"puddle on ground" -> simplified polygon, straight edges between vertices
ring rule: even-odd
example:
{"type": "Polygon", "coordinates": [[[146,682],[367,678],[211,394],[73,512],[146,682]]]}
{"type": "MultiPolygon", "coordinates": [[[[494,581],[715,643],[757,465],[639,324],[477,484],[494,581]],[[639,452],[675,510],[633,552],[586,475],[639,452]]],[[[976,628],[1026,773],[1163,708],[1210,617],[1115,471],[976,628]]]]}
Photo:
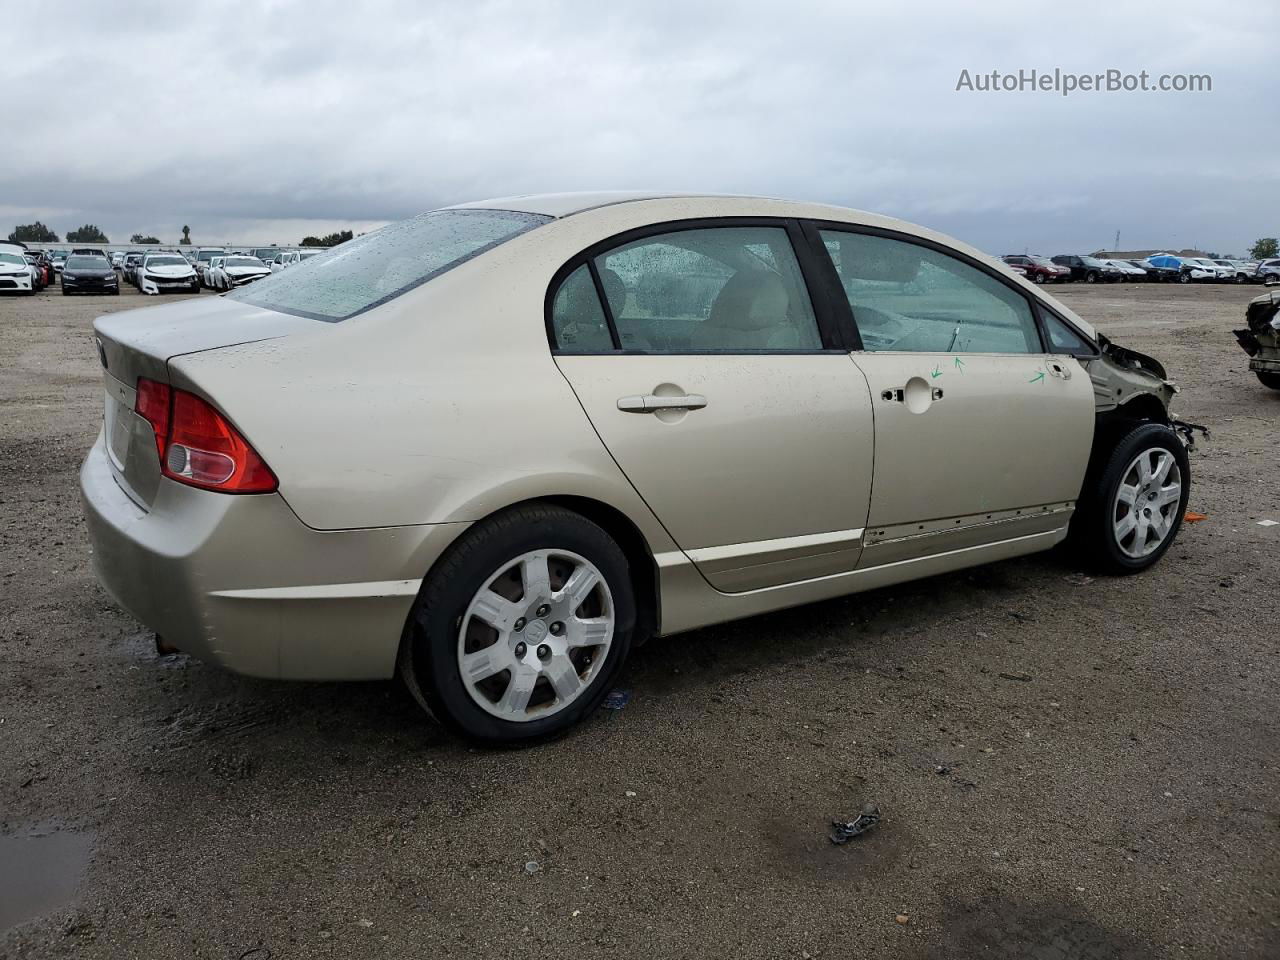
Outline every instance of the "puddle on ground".
{"type": "Polygon", "coordinates": [[[20,924],[62,908],[72,901],[89,862],[93,841],[92,833],[72,829],[56,823],[45,822],[26,825],[0,837],[0,933],[20,924]]]}

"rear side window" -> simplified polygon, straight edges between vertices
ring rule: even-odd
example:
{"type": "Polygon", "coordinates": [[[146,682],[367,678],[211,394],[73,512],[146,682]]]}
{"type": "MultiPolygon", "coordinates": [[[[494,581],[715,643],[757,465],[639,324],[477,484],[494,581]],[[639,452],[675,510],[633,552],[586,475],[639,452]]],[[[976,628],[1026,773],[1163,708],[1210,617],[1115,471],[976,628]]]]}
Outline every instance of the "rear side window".
{"type": "Polygon", "coordinates": [[[991,275],[958,259],[929,247],[874,235],[824,230],[820,234],[837,270],[864,345],[867,351],[1026,354],[1043,352],[1029,300],[991,275]]]}
{"type": "Polygon", "coordinates": [[[282,271],[232,293],[229,298],[283,312],[329,322],[342,321],[395,298],[458,265],[553,218],[540,215],[498,210],[439,210],[388,226],[324,252],[307,258],[282,271]]]}
{"type": "Polygon", "coordinates": [[[594,263],[623,351],[661,354],[787,352],[820,350],[822,345],[813,309],[785,227],[721,227],[681,230],[644,238],[618,247],[596,257],[594,263]]]}

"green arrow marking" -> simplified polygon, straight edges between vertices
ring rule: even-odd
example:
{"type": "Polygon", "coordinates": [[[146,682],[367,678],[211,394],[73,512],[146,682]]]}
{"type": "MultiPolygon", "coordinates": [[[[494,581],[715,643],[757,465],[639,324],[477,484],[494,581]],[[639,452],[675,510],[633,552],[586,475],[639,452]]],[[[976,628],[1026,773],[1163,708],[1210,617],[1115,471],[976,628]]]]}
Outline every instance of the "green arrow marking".
{"type": "Polygon", "coordinates": [[[958,356],[954,358],[954,366],[963,374],[964,365],[964,361],[958,356]]]}
{"type": "Polygon", "coordinates": [[[936,378],[942,375],[942,371],[941,371],[939,366],[935,364],[935,368],[931,372],[931,377],[936,378]]]}
{"type": "Polygon", "coordinates": [[[1036,375],[1028,383],[1034,383],[1042,381],[1045,379],[1045,375],[1044,371],[1037,371],[1036,375]]]}

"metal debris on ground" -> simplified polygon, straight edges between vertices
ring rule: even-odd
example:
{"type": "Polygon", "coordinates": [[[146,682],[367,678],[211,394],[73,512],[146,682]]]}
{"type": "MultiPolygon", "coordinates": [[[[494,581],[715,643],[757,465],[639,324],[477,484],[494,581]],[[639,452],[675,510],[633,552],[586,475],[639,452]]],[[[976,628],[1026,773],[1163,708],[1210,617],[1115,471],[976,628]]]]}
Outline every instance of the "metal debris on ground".
{"type": "Polygon", "coordinates": [[[613,710],[621,710],[626,706],[631,697],[631,692],[627,690],[614,689],[607,694],[602,703],[602,708],[613,710]]]}
{"type": "Polygon", "coordinates": [[[1275,526],[1280,522],[1273,520],[1267,519],[1257,521],[1257,525],[1265,527],[1275,526]]]}
{"type": "Polygon", "coordinates": [[[832,821],[833,828],[830,839],[833,844],[840,845],[844,844],[875,827],[879,822],[881,818],[879,809],[874,803],[868,803],[863,807],[859,816],[851,821],[832,821]]]}
{"type": "Polygon", "coordinates": [[[1207,515],[1188,510],[1184,515],[1184,522],[1189,523],[1197,523],[1207,519],[1207,515]]]}

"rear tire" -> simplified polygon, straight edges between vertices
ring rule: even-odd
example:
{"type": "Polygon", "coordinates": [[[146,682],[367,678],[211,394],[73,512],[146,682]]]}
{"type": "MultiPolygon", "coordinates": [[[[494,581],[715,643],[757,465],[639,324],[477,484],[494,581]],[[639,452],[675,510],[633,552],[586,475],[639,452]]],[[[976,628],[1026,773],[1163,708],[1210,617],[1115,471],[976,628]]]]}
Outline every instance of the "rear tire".
{"type": "Polygon", "coordinates": [[[534,742],[561,735],[595,710],[611,688],[628,655],[636,622],[635,598],[625,553],[602,528],[576,513],[549,504],[520,507],[479,522],[452,544],[424,582],[409,619],[399,661],[399,673],[418,702],[451,731],[472,740],[490,744],[534,742]],[[582,602],[570,601],[574,582],[589,582],[598,576],[582,602]],[[463,659],[491,651],[471,673],[464,678],[463,659]],[[588,634],[599,642],[581,643],[588,634]],[[532,572],[545,570],[545,581],[532,572]],[[520,696],[520,686],[532,691],[520,696]]]}
{"type": "Polygon", "coordinates": [[[1087,474],[1077,511],[1071,523],[1071,536],[1077,551],[1087,563],[1103,572],[1119,575],[1137,573],[1154,565],[1173,544],[1181,525],[1190,491],[1190,471],[1187,451],[1173,429],[1162,423],[1137,422],[1114,443],[1109,452],[1097,452],[1087,474]]]}
{"type": "Polygon", "coordinates": [[[1260,382],[1265,386],[1274,390],[1280,390],[1280,373],[1264,371],[1255,371],[1260,382]]]}

